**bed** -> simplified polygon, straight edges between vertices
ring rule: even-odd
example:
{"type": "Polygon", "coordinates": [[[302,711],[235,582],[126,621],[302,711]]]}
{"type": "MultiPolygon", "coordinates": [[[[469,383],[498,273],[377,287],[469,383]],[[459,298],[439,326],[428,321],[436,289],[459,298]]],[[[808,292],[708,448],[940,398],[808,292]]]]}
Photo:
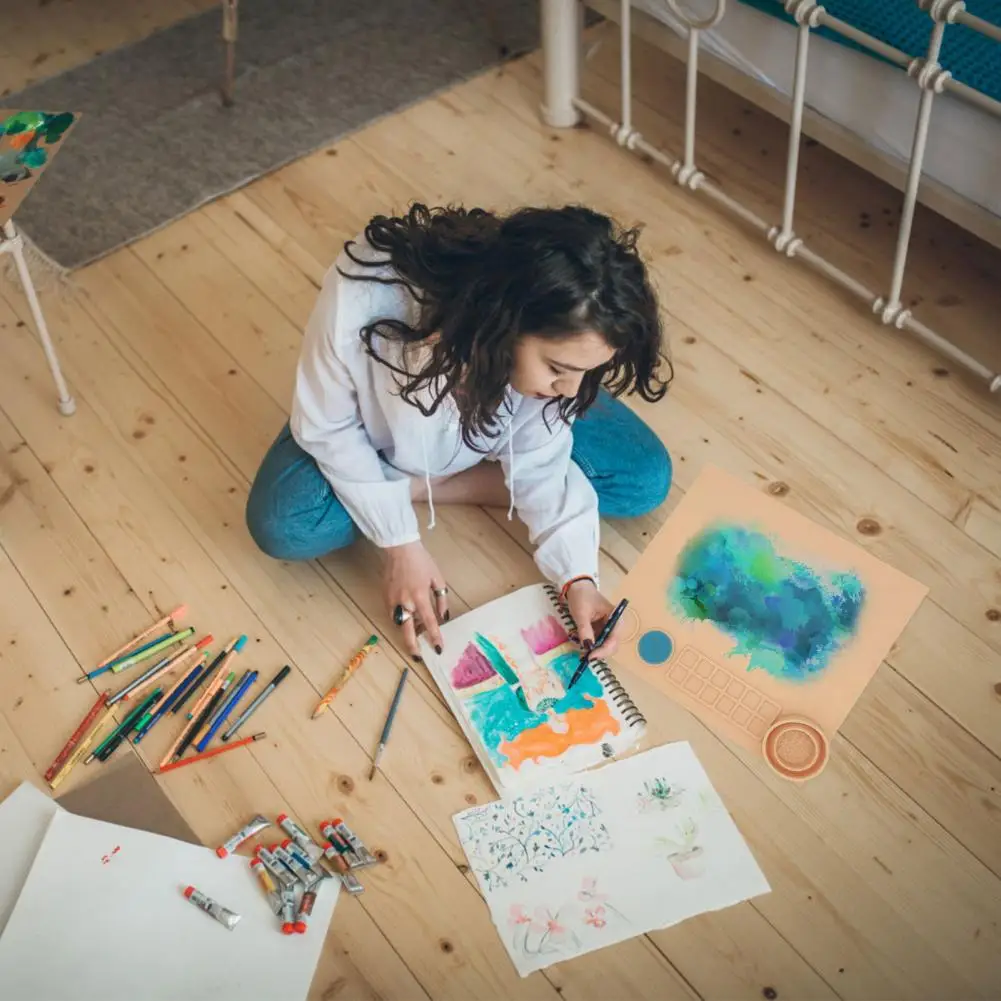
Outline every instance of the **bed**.
{"type": "Polygon", "coordinates": [[[542,115],[552,127],[571,126],[583,117],[606,129],[620,146],[653,157],[669,169],[679,184],[712,200],[762,234],[780,254],[806,262],[866,302],[879,322],[907,330],[984,381],[992,392],[1001,393],[1001,376],[920,321],[900,300],[915,204],[918,200],[996,247],[1001,247],[1001,186],[996,179],[1001,163],[1001,0],[830,0],[824,7],[810,0],[622,0],[586,0],[586,6],[619,25],[622,48],[621,103],[616,115],[590,105],[578,95],[582,5],[576,0],[541,0],[545,89],[542,115]],[[904,206],[889,289],[876,290],[817,255],[796,234],[793,226],[799,145],[803,134],[813,137],[904,192],[904,206]],[[762,219],[701,174],[695,156],[697,74],[705,74],[790,123],[790,146],[781,222],[762,219]],[[652,146],[632,127],[630,48],[634,35],[688,61],[685,149],[676,157],[652,146]]]}

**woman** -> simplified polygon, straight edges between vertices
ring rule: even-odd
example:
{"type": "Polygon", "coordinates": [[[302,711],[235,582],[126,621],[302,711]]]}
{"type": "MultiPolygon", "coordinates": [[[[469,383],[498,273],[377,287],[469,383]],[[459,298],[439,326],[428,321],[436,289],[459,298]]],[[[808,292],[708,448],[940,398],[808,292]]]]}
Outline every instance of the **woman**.
{"type": "Polygon", "coordinates": [[[598,589],[599,513],[611,518],[643,515],[664,501],[671,482],[671,460],[657,437],[614,396],[635,391],[648,401],[660,400],[667,386],[658,376],[662,335],[657,303],[636,247],[636,233],[587,208],[525,208],[503,216],[477,209],[415,206],[403,217],[373,217],[360,242],[349,242],[327,277],[306,330],[290,422],[268,451],[251,490],[247,512],[248,529],[259,546],[275,559],[312,559],[349,544],[359,531],[385,552],[384,596],[415,660],[420,629],[441,652],[440,622],[448,620],[447,582],[422,543],[413,502],[427,502],[433,530],[435,504],[503,506],[527,523],[539,570],[562,591],[586,650],[612,607],[598,589]]]}

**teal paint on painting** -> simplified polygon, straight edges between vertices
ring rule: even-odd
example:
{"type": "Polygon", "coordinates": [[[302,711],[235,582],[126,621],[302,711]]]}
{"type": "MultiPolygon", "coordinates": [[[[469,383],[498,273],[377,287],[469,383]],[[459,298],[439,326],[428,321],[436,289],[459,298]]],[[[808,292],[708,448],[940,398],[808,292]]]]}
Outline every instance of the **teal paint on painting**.
{"type": "MultiPolygon", "coordinates": [[[[506,684],[472,696],[465,703],[470,719],[480,735],[492,761],[501,768],[508,762],[500,748],[502,744],[515,738],[522,732],[546,724],[548,717],[545,712],[533,712],[525,707],[520,692],[506,684]]],[[[603,697],[602,686],[589,667],[577,684],[560,699],[551,704],[551,712],[560,715],[568,711],[589,709],[595,701],[603,697]]],[[[549,667],[558,677],[565,688],[580,662],[580,654],[571,651],[553,659],[549,667]]]]}
{"type": "Polygon", "coordinates": [[[824,671],[838,651],[854,637],[866,598],[865,588],[857,574],[847,571],[824,574],[777,551],[774,541],[762,532],[743,526],[723,523],[709,527],[691,540],[682,552],[668,592],[670,604],[684,619],[711,622],[735,641],[731,654],[749,657],[748,669],[761,669],[782,680],[806,681],[824,671]]]}

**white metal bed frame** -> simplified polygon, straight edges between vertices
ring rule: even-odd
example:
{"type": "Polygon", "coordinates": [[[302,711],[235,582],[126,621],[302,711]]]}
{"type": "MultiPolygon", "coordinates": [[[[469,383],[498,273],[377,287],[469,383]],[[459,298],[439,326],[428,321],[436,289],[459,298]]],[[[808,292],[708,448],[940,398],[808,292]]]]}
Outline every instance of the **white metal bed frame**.
{"type": "Polygon", "coordinates": [[[1001,27],[968,13],[964,0],[916,0],[918,6],[930,16],[934,24],[925,58],[915,58],[830,15],[816,0],[785,0],[785,9],[796,21],[798,30],[783,208],[780,224],[772,224],[715,185],[698,168],[695,155],[697,92],[701,33],[717,25],[726,13],[726,0],[713,0],[713,12],[701,18],[680,9],[680,0],[664,0],[674,15],[688,27],[684,148],[680,160],[653,146],[633,127],[631,86],[632,6],[630,0],[619,0],[618,16],[621,53],[621,103],[618,122],[580,96],[581,38],[584,0],[541,0],[544,77],[543,119],[552,127],[572,127],[583,116],[605,128],[621,147],[644,154],[668,168],[679,185],[692,192],[699,192],[761,234],[781,256],[801,260],[865,302],[880,323],[905,330],[984,381],[992,393],[1001,393],[1001,376],[916,318],[900,301],[934,98],[945,90],[1001,118],[1001,103],[958,81],[938,62],[946,25],[960,23],[1001,43],[1001,27]],[[794,231],[794,216],[811,30],[821,26],[829,28],[907,71],[921,91],[916,118],[889,290],[882,296],[808,247],[794,231]]]}

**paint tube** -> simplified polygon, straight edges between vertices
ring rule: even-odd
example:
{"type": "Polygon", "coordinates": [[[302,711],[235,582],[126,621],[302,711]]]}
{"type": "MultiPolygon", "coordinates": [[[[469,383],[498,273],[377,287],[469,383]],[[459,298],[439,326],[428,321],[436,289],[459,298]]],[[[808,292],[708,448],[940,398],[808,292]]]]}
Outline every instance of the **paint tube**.
{"type": "Polygon", "coordinates": [[[365,889],[351,871],[347,862],[337,848],[332,845],[328,845],[325,854],[331,865],[338,874],[344,887],[350,894],[355,895],[362,893],[365,889]]]}
{"type": "Polygon", "coordinates": [[[307,869],[318,879],[326,878],[328,875],[327,871],[321,866],[315,863],[296,845],[289,839],[282,843],[282,847],[302,866],[307,869]]]}
{"type": "Polygon", "coordinates": [[[239,846],[271,824],[263,815],[257,815],[249,822],[215,850],[219,858],[224,858],[236,850],[239,846]]]}
{"type": "Polygon", "coordinates": [[[283,889],[288,888],[293,888],[297,881],[294,874],[287,869],[272,855],[270,851],[262,846],[258,846],[256,850],[257,856],[268,870],[279,882],[283,889]]]}
{"type": "Polygon", "coordinates": [[[267,898],[269,906],[273,913],[277,915],[281,915],[282,905],[280,891],[278,885],[270,872],[259,857],[250,861],[251,870],[255,872],[267,898]]]}
{"type": "Polygon", "coordinates": [[[319,880],[312,887],[304,892],[299,903],[298,912],[296,916],[295,931],[300,934],[306,933],[309,919],[316,899],[319,880]]]}
{"type": "Polygon", "coordinates": [[[348,845],[353,855],[357,858],[357,862],[353,862],[348,858],[349,863],[352,868],[361,868],[377,864],[377,859],[372,855],[361,841],[339,817],[331,821],[326,821],[321,824],[321,831],[331,842],[335,841],[334,835],[348,845]],[[331,829],[335,834],[328,833],[331,829]]]}
{"type": "Polygon", "coordinates": [[[233,930],[239,921],[241,916],[229,910],[191,885],[184,890],[184,896],[194,904],[212,917],[229,930],[233,930]]]}
{"type": "Polygon", "coordinates": [[[277,823],[308,858],[311,866],[322,856],[322,850],[303,828],[284,812],[277,817],[277,823]]]}
{"type": "Polygon", "coordinates": [[[295,896],[294,890],[290,888],[284,888],[281,893],[282,913],[282,924],[281,929],[283,934],[290,935],[295,932],[296,909],[295,896]]]}
{"type": "Polygon", "coordinates": [[[279,860],[290,868],[304,887],[309,888],[319,877],[308,864],[302,860],[301,853],[288,851],[291,844],[291,839],[287,839],[279,845],[271,846],[270,850],[279,860]]]}
{"type": "Polygon", "coordinates": [[[353,868],[361,866],[361,860],[344,838],[338,835],[331,821],[323,821],[321,825],[321,833],[329,840],[324,853],[331,859],[330,848],[334,849],[346,862],[348,866],[353,868]]]}

